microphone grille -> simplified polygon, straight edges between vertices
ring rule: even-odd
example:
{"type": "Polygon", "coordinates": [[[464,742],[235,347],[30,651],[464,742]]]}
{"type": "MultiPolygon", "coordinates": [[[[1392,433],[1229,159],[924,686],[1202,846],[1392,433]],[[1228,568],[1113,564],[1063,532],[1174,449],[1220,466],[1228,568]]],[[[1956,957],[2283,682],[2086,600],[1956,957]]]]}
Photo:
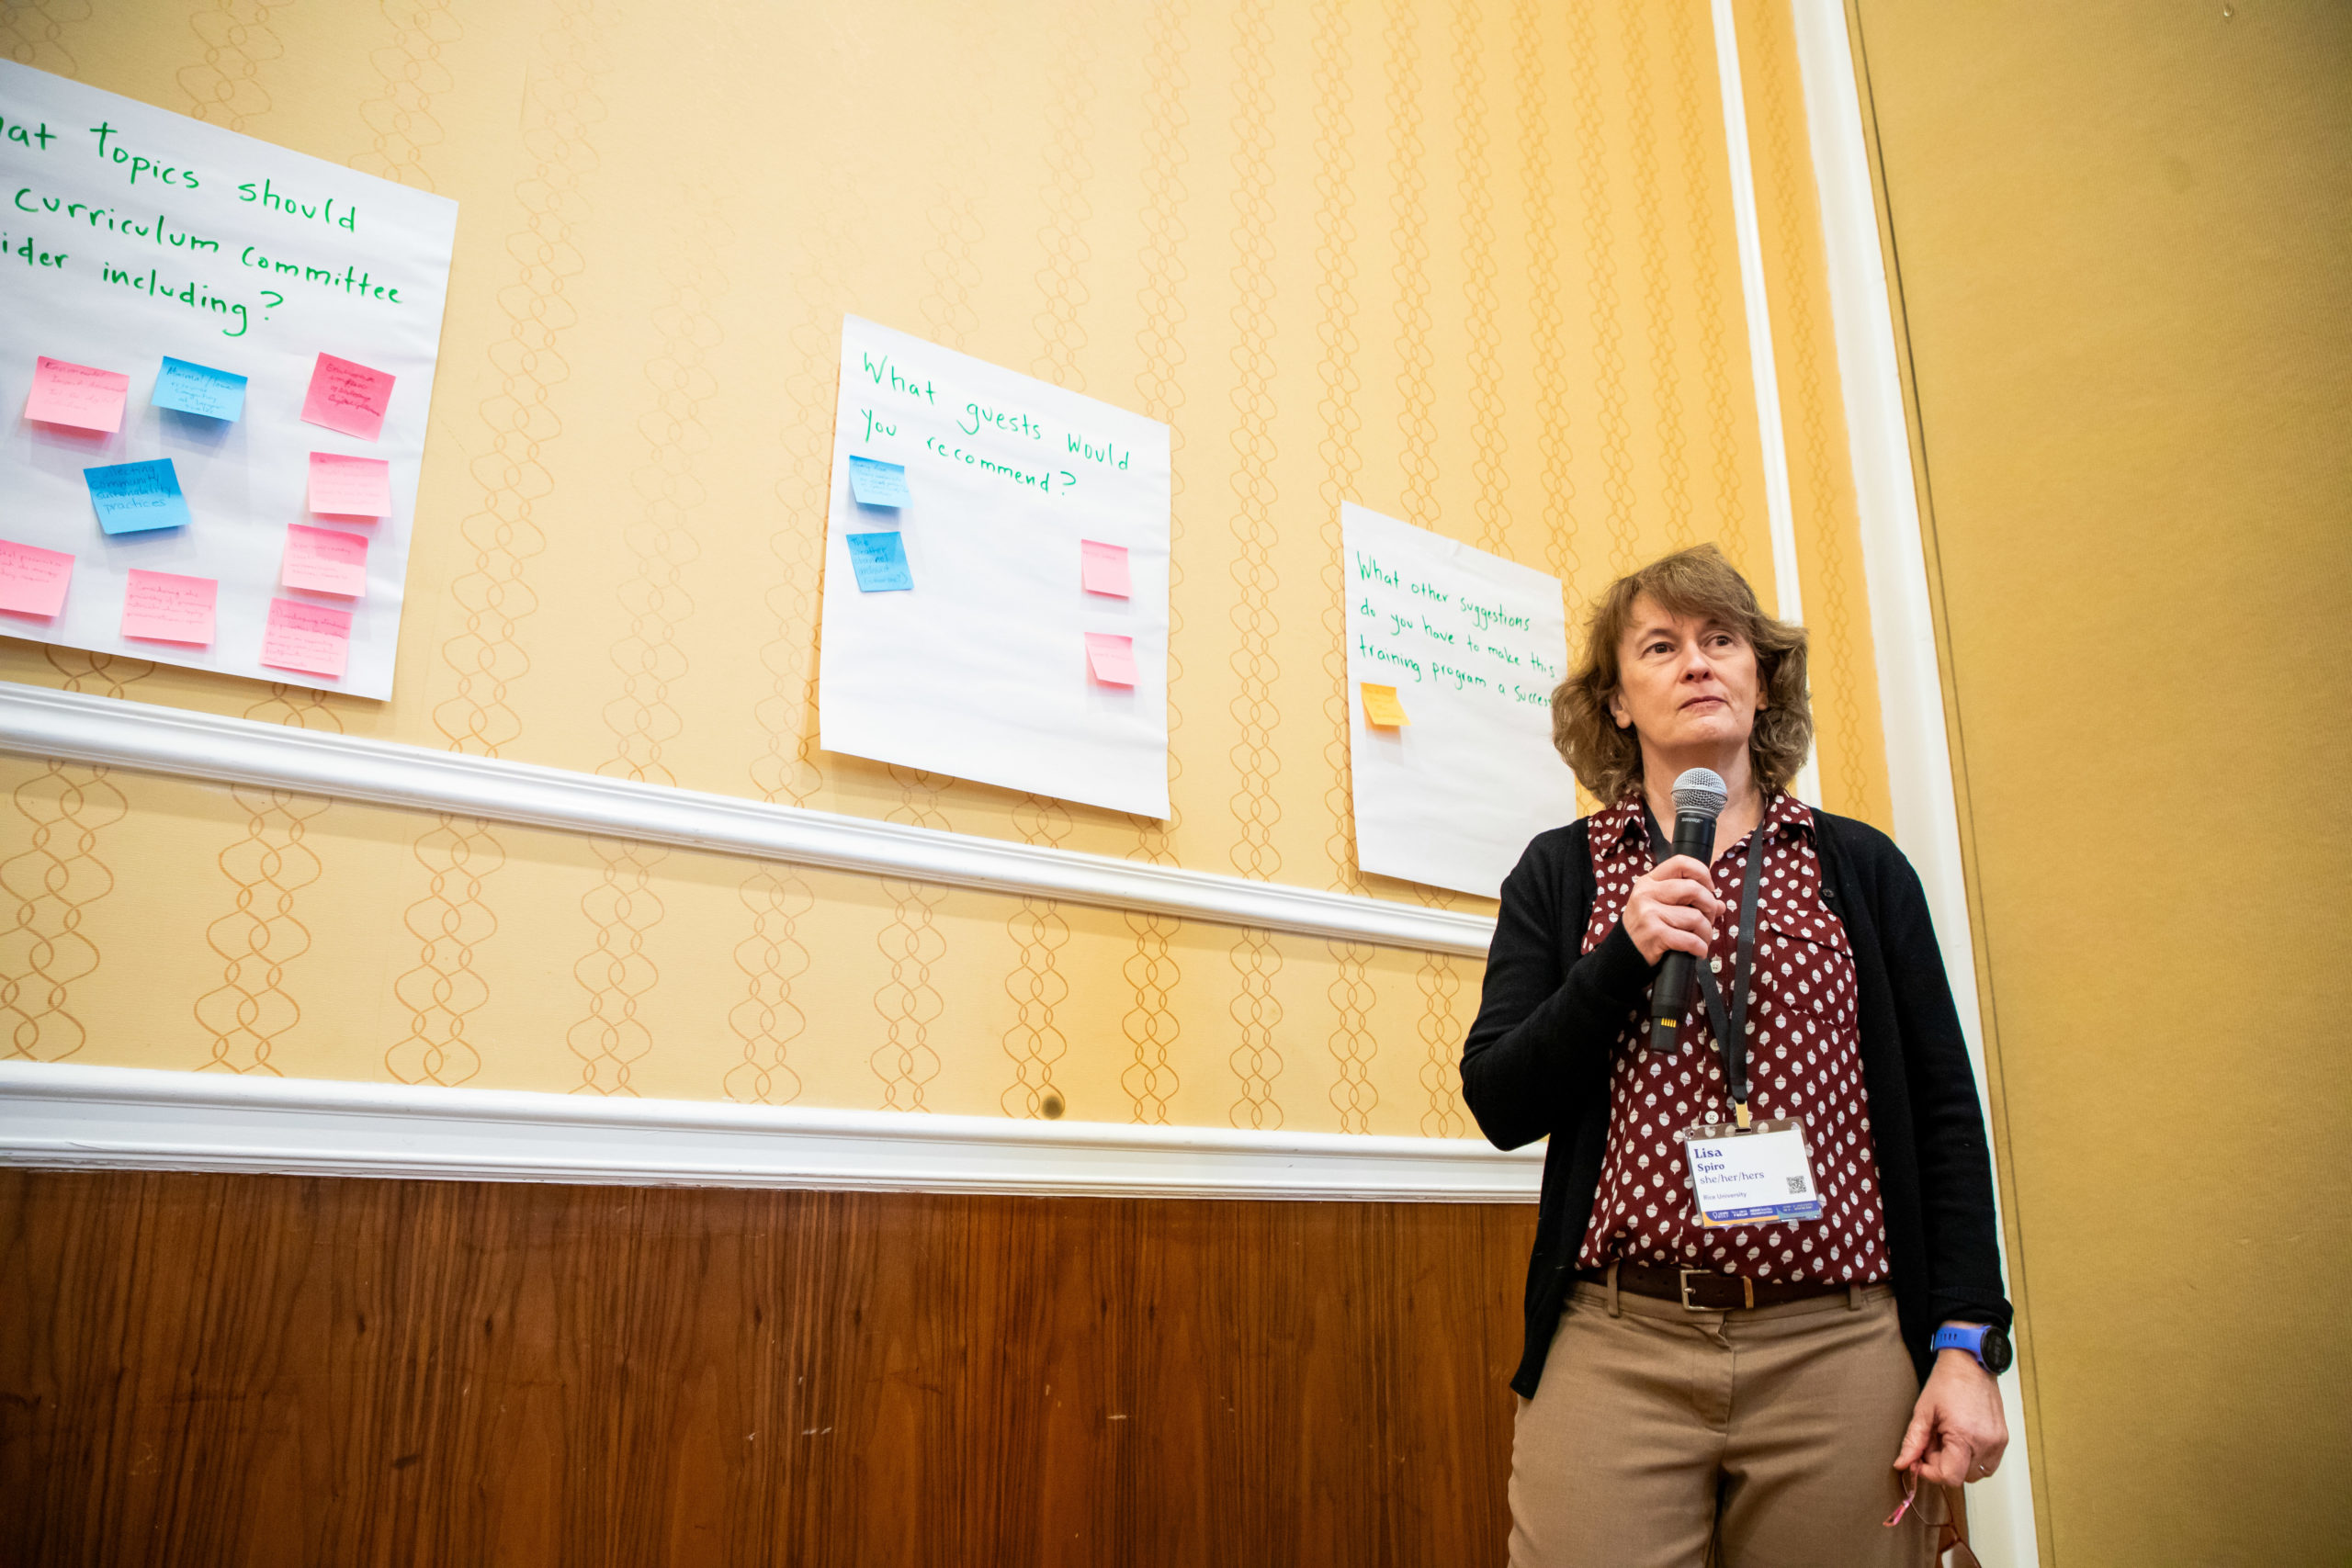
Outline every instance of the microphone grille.
{"type": "Polygon", "coordinates": [[[1695,768],[1684,772],[1675,782],[1673,793],[1678,813],[1698,814],[1712,818],[1719,816],[1727,800],[1727,789],[1722,777],[1712,769],[1695,768]]]}

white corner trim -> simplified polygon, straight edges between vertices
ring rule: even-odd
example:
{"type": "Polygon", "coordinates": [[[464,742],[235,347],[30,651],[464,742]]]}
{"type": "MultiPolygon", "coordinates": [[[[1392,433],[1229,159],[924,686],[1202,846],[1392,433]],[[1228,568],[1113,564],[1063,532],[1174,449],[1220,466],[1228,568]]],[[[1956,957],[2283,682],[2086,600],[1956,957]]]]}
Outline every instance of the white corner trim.
{"type": "Polygon", "coordinates": [[[50,1168],[130,1168],[410,1179],[1091,1196],[1490,1202],[1533,1202],[1539,1190],[1543,1148],[1501,1152],[1480,1141],[1047,1122],[268,1077],[0,1061],[0,1165],[50,1168]]]}
{"type": "MultiPolygon", "coordinates": [[[[1921,875],[1983,1104],[1989,1105],[1977,985],[1939,666],[1887,277],[1844,0],[1791,0],[1822,220],[1835,334],[1851,452],[1897,843],[1921,875]]],[[[1970,1488],[1972,1543],[1989,1568],[2025,1568],[2039,1562],[2025,1420],[2018,1377],[1999,1380],[2011,1438],[2007,1461],[1992,1478],[1970,1488]]]]}
{"type": "MultiPolygon", "coordinates": [[[[1784,428],[1762,253],[1736,24],[1730,0],[1712,0],[1711,10],[1718,66],[1736,244],[1764,474],[1778,618],[1795,626],[1804,622],[1784,428]]],[[[1821,805],[1817,754],[1809,750],[1792,786],[1800,800],[1821,805]]]]}
{"type": "Polygon", "coordinates": [[[1148,911],[1243,927],[1484,958],[1494,931],[1491,918],[961,834],[508,761],[0,682],[0,751],[586,833],[1121,909],[1148,911]]]}

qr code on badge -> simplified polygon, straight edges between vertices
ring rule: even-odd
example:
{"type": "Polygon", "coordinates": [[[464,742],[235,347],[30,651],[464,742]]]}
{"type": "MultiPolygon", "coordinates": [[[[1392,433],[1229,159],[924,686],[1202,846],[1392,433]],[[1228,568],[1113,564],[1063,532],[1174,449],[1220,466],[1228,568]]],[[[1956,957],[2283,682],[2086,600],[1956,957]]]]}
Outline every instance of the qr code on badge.
{"type": "Polygon", "coordinates": [[[1803,1195],[1805,1190],[1805,1181],[1802,1176],[1792,1176],[1787,1179],[1789,1193],[1792,1195],[1803,1195]]]}

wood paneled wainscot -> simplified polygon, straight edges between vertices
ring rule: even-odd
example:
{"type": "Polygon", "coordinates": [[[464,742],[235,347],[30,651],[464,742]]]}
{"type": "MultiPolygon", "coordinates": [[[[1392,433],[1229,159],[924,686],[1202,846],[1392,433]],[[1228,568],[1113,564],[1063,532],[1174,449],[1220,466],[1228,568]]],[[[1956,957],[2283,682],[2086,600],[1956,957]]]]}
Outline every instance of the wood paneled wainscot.
{"type": "Polygon", "coordinates": [[[1534,1223],[1533,1206],[941,1196],[166,1173],[0,1171],[0,1563],[30,1565],[300,1564],[1467,1564],[1502,1561],[1520,1278],[1534,1223]]]}

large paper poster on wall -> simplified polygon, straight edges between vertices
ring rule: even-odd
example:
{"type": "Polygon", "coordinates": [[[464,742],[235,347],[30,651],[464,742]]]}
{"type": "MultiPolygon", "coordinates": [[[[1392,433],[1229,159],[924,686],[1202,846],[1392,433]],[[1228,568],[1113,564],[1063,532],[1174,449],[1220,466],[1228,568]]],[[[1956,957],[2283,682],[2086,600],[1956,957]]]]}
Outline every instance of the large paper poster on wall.
{"type": "Polygon", "coordinates": [[[456,204],[3,60],[0,63],[0,634],[379,699],[390,695],[417,485],[454,233],[456,204]]]}
{"type": "Polygon", "coordinates": [[[1168,816],[1166,687],[1170,482],[1169,426],[854,317],[845,319],[831,482],[820,679],[820,743],[825,749],[1155,818],[1168,816]]]}
{"type": "Polygon", "coordinates": [[[1573,777],[1550,743],[1549,695],[1566,671],[1566,626],[1561,583],[1555,578],[1351,503],[1342,506],[1352,787],[1359,866],[1364,871],[1492,897],[1532,836],[1576,816],[1573,777]]]}

